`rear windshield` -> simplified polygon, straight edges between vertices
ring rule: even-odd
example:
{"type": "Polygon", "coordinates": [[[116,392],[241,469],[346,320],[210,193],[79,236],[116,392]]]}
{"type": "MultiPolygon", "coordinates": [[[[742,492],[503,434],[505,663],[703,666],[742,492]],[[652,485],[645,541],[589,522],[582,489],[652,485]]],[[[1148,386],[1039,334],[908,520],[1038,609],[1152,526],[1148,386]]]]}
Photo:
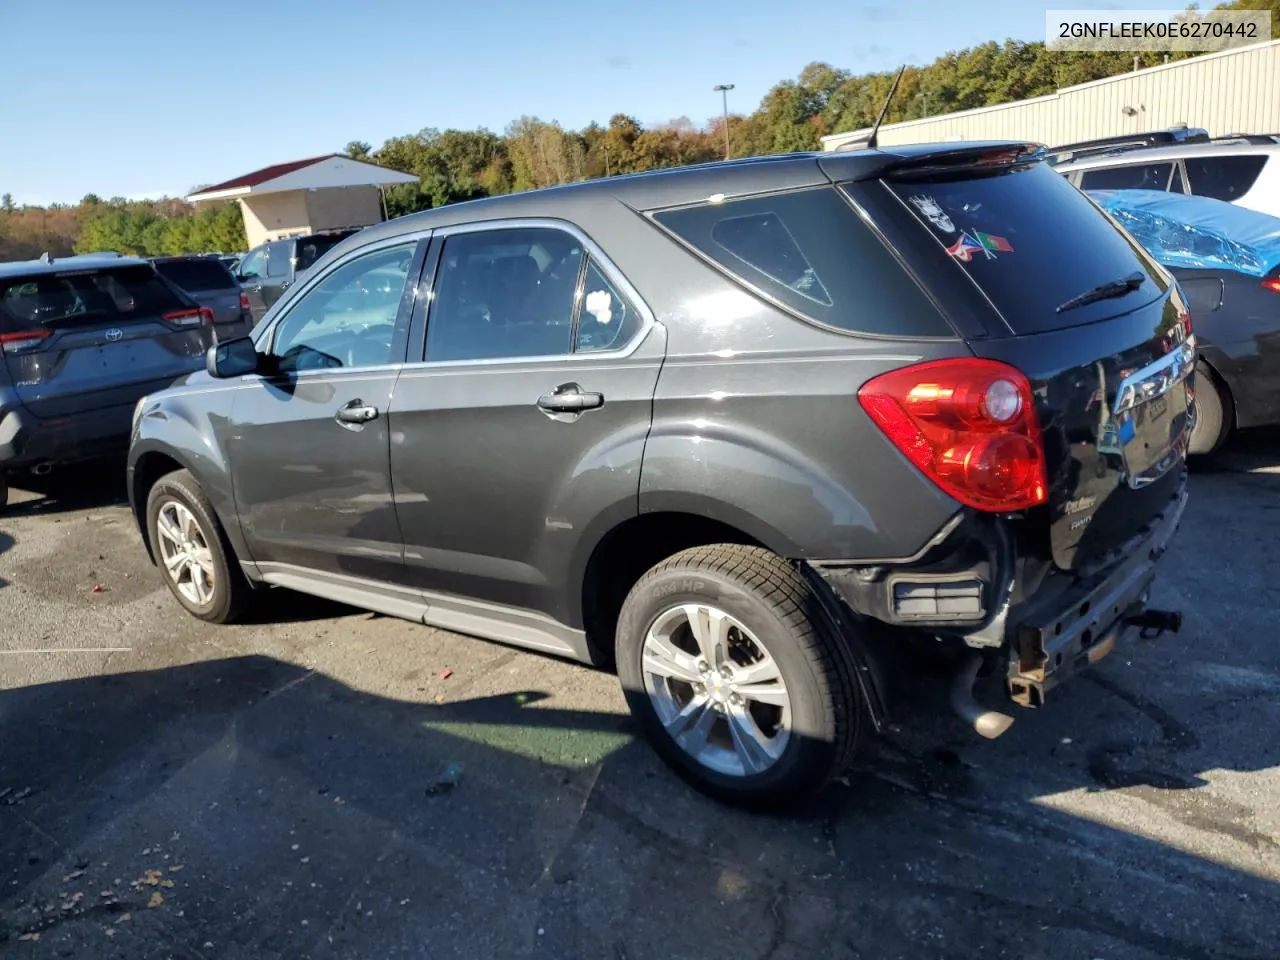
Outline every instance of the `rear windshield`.
{"type": "Polygon", "coordinates": [[[985,294],[1016,334],[1036,333],[1078,325],[1128,312],[1156,299],[1168,285],[1155,262],[1074,186],[1043,162],[982,177],[962,176],[888,182],[888,186],[937,241],[939,252],[947,255],[985,294]],[[1142,285],[1125,295],[1058,312],[1057,307],[1099,286],[1126,278],[1135,272],[1144,274],[1142,285]]]}
{"type": "Polygon", "coordinates": [[[825,187],[654,212],[654,220],[746,285],[803,317],[850,332],[909,337],[955,337],[955,332],[878,237],[860,219],[835,188],[825,187]]]}
{"type": "Polygon", "coordinates": [[[297,241],[295,270],[299,272],[312,266],[321,256],[352,233],[350,232],[337,233],[304,238],[297,241]]]}
{"type": "Polygon", "coordinates": [[[169,280],[185,290],[192,292],[204,292],[227,289],[236,287],[236,283],[227,269],[220,261],[213,259],[194,259],[190,260],[160,261],[155,264],[158,271],[169,280]]]}
{"type": "Polygon", "coordinates": [[[0,332],[16,332],[33,329],[89,326],[99,323],[115,325],[133,320],[152,319],[161,314],[189,307],[161,280],[150,266],[138,265],[102,270],[85,270],[0,280],[0,332]]]}

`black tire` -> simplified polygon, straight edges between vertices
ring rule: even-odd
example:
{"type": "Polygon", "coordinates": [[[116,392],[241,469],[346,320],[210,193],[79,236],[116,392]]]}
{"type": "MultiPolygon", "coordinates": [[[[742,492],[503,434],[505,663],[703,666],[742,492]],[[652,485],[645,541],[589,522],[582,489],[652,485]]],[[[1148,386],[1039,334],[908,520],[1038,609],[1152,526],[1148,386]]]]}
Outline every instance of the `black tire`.
{"type": "Polygon", "coordinates": [[[2,510],[7,506],[9,495],[9,490],[8,479],[4,471],[0,470],[0,510],[2,510]]]}
{"type": "Polygon", "coordinates": [[[162,578],[175,598],[191,615],[208,622],[222,624],[234,622],[247,606],[251,590],[212,506],[189,471],[181,470],[160,477],[148,493],[146,513],[148,535],[162,578]],[[201,604],[184,595],[165,567],[158,525],[160,512],[170,501],[184,505],[192,514],[211,556],[213,576],[212,592],[208,601],[201,604]]]}
{"type": "Polygon", "coordinates": [[[1205,364],[1199,363],[1196,368],[1195,379],[1195,400],[1197,420],[1189,442],[1189,454],[1195,456],[1207,456],[1218,450],[1226,440],[1231,428],[1230,403],[1223,387],[1205,364]]]}
{"type": "Polygon", "coordinates": [[[689,784],[718,800],[749,809],[770,810],[791,806],[822,788],[850,764],[863,739],[867,717],[850,652],[806,580],[791,564],[764,549],[732,545],[715,545],[684,550],[650,569],[631,589],[621,609],[616,639],[617,669],[631,712],[657,753],[689,784]],[[708,768],[680,746],[664,726],[646,688],[642,659],[647,634],[661,615],[686,602],[713,605],[752,632],[777,665],[791,704],[790,736],[776,759],[763,772],[730,774],[708,768]]]}

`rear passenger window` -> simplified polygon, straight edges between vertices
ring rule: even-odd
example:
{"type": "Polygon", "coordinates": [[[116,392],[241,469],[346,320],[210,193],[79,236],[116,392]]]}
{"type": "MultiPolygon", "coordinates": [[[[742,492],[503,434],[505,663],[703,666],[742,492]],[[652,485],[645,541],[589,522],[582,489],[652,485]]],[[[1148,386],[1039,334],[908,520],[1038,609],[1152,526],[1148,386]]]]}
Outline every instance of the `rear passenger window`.
{"type": "Polygon", "coordinates": [[[953,331],[883,243],[862,222],[834,188],[822,188],[656,212],[653,219],[742,282],[793,311],[818,322],[850,332],[906,336],[955,336],[953,331]]]}
{"type": "Polygon", "coordinates": [[[1226,201],[1236,201],[1250,190],[1268,160],[1264,154],[1189,158],[1185,160],[1188,180],[1193,194],[1226,201]]]}
{"type": "MultiPolygon", "coordinates": [[[[553,228],[529,227],[456,234],[445,239],[428,320],[427,359],[433,361],[515,358],[562,355],[571,351],[577,289],[584,253],[581,243],[570,234],[553,228]]],[[[613,323],[611,313],[604,327],[613,323]]]]}
{"type": "Polygon", "coordinates": [[[1173,163],[1158,163],[1123,165],[1111,166],[1085,171],[1081,181],[1081,188],[1085,190],[1140,189],[1164,191],[1168,189],[1173,169],[1173,163]]]}

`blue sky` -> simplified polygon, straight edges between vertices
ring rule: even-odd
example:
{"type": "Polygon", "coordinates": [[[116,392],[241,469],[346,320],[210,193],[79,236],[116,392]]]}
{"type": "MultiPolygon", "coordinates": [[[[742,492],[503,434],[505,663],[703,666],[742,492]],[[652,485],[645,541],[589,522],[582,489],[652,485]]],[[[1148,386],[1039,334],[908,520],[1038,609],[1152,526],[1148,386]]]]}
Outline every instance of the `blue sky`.
{"type": "MultiPolygon", "coordinates": [[[[734,82],[730,110],[749,112],[772,85],[818,59],[857,72],[890,69],[902,62],[927,63],[944,52],[1007,37],[1043,40],[1046,7],[1026,0],[697,0],[647,0],[641,3],[505,0],[469,3],[398,0],[266,0],[250,4],[210,4],[176,0],[67,0],[60,4],[3,0],[5,47],[0,69],[0,186],[20,203],[75,202],[88,191],[108,196],[180,195],[196,184],[216,182],[266,165],[338,150],[355,138],[373,144],[429,126],[501,129],[523,113],[576,128],[623,111],[650,125],[686,115],[699,124],[721,109],[713,84],[734,82]]],[[[1053,8],[1176,8],[1179,2],[1065,0],[1053,8]]]]}

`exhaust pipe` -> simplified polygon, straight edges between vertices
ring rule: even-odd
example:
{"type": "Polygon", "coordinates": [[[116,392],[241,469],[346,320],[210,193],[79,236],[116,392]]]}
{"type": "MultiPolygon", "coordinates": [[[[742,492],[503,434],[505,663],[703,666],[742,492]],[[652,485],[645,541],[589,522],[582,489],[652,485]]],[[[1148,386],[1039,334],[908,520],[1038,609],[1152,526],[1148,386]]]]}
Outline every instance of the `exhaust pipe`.
{"type": "Polygon", "coordinates": [[[48,474],[52,471],[54,464],[50,461],[44,461],[31,467],[31,473],[36,476],[44,476],[48,474]]]}
{"type": "Polygon", "coordinates": [[[1004,734],[1013,725],[1014,717],[985,708],[974,696],[973,689],[983,658],[979,652],[971,652],[952,683],[949,701],[954,712],[984,738],[995,739],[1004,734]]]}

